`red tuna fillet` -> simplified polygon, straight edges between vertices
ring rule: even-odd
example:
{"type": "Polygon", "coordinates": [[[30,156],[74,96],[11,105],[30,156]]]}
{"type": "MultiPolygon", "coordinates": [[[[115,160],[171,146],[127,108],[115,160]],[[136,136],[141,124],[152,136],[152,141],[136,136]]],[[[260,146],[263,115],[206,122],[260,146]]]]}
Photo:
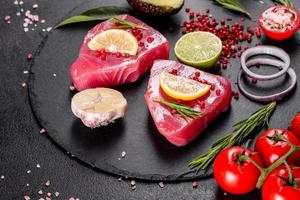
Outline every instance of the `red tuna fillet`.
{"type": "Polygon", "coordinates": [[[113,28],[116,24],[108,20],[97,25],[87,33],[81,46],[78,58],[76,60],[72,65],[70,69],[70,74],[75,88],[80,91],[85,89],[99,87],[110,87],[133,82],[150,69],[153,64],[153,61],[157,59],[169,59],[169,47],[167,39],[164,36],[154,29],[141,21],[129,15],[120,15],[115,18],[126,20],[147,28],[145,29],[133,29],[129,28],[124,30],[134,33],[139,43],[138,53],[134,56],[116,56],[116,54],[108,54],[104,57],[99,57],[99,52],[90,50],[88,44],[91,39],[98,34],[106,30],[113,28]]]}
{"type": "Polygon", "coordinates": [[[151,73],[145,97],[148,108],[159,132],[171,143],[177,146],[184,146],[196,138],[200,134],[201,134],[211,121],[213,121],[216,117],[229,108],[231,101],[231,85],[229,81],[222,77],[205,72],[179,63],[174,61],[162,60],[156,60],[151,70],[151,73]],[[212,89],[205,95],[195,100],[187,102],[180,101],[180,102],[189,106],[193,109],[202,112],[199,117],[187,120],[181,116],[172,114],[172,110],[158,102],[157,99],[162,99],[170,101],[178,102],[178,100],[172,99],[165,94],[160,88],[159,79],[159,75],[162,70],[173,74],[175,73],[179,76],[193,79],[203,83],[210,84],[212,89]]]}

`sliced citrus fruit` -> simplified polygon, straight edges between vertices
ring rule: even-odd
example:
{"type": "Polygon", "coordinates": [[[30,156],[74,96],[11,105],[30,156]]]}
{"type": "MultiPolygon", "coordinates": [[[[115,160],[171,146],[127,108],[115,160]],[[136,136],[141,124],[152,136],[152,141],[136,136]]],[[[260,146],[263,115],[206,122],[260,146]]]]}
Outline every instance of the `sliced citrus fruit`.
{"type": "Polygon", "coordinates": [[[88,42],[88,47],[92,50],[96,51],[97,50],[104,49],[109,52],[114,53],[118,52],[123,53],[125,53],[131,55],[136,55],[136,54],[138,50],[138,44],[137,40],[132,34],[127,31],[118,29],[111,29],[102,32],[93,37],[89,43],[88,42]]]}
{"type": "Polygon", "coordinates": [[[162,71],[160,75],[160,85],[163,91],[169,96],[176,99],[180,99],[186,101],[190,101],[198,98],[206,94],[210,90],[211,86],[207,84],[203,84],[191,79],[179,76],[173,75],[167,72],[163,71],[162,71]]]}
{"type": "Polygon", "coordinates": [[[175,46],[175,52],[176,56],[181,62],[192,66],[199,67],[209,68],[216,64],[220,56],[222,49],[222,41],[215,35],[209,32],[196,31],[196,32],[188,33],[181,37],[177,42],[175,46]]]}

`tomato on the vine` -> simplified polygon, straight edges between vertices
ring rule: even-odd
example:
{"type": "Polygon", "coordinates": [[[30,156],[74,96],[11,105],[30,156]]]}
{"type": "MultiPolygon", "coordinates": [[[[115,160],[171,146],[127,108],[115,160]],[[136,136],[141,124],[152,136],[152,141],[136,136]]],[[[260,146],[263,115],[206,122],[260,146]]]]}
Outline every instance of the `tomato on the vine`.
{"type": "Polygon", "coordinates": [[[283,40],[288,38],[295,34],[295,33],[298,29],[300,25],[300,20],[299,15],[297,11],[291,8],[279,5],[278,6],[274,6],[268,9],[262,13],[259,19],[259,24],[264,33],[269,37],[276,40],[283,40]]]}
{"type": "Polygon", "coordinates": [[[290,126],[290,131],[294,133],[298,138],[300,141],[300,113],[299,111],[293,119],[290,126]]]}
{"type": "Polygon", "coordinates": [[[244,194],[249,192],[255,189],[257,181],[260,175],[260,170],[253,164],[249,160],[241,159],[243,155],[251,157],[258,165],[262,166],[263,164],[262,160],[258,154],[248,149],[242,147],[234,146],[235,147],[230,147],[221,151],[217,156],[214,162],[214,166],[213,167],[215,180],[222,189],[229,193],[236,194],[244,194]]]}
{"type": "MultiPolygon", "coordinates": [[[[287,130],[279,128],[274,129],[274,128],[266,131],[261,134],[256,140],[255,147],[255,151],[259,153],[264,162],[267,167],[269,166],[289,151],[291,147],[290,146],[285,140],[287,140],[291,143],[295,145],[300,145],[300,142],[298,138],[291,132],[287,130]]],[[[291,163],[296,165],[300,164],[300,151],[296,151],[287,159],[288,163],[291,163]]]]}
{"type": "Polygon", "coordinates": [[[287,168],[284,166],[280,166],[280,167],[271,172],[269,176],[266,179],[262,187],[262,194],[263,200],[300,200],[300,168],[298,167],[291,167],[291,170],[293,175],[293,179],[291,180],[288,179],[289,174],[287,168]]]}

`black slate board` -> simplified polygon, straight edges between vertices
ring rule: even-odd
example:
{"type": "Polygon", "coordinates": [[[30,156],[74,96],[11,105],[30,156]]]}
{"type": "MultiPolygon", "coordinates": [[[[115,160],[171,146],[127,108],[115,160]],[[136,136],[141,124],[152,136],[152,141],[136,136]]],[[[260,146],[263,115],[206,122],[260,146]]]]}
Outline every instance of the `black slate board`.
{"type": "MultiPolygon", "coordinates": [[[[29,95],[33,111],[41,126],[46,129],[48,136],[64,150],[72,156],[94,168],[116,175],[132,177],[137,179],[150,180],[178,181],[199,179],[211,176],[211,170],[197,174],[189,172],[187,165],[191,159],[210,148],[211,144],[218,138],[231,131],[233,123],[248,116],[262,105],[250,101],[242,97],[238,101],[233,100],[231,108],[211,124],[206,131],[193,142],[185,147],[178,148],[170,144],[158,133],[145,105],[144,96],[149,74],[142,77],[136,82],[116,88],[123,93],[129,104],[129,110],[125,118],[105,127],[91,130],[85,127],[72,113],[70,107],[70,101],[73,94],[69,89],[71,83],[69,75],[69,67],[76,57],[83,38],[87,31],[94,24],[68,27],[60,30],[54,30],[46,36],[36,53],[31,68],[29,87],[29,95]],[[125,158],[119,160],[122,151],[126,152],[125,158]]],[[[284,127],[292,116],[298,110],[300,93],[296,91],[291,96],[278,106],[276,115],[272,119],[271,124],[284,127]]],[[[158,25],[156,20],[143,19],[149,24],[161,31],[169,40],[172,48],[181,34],[179,28],[171,33],[167,31],[170,24],[178,24],[180,20],[184,19],[184,10],[174,17],[161,19],[158,25]]],[[[292,58],[292,65],[298,74],[300,70],[298,64],[300,51],[297,47],[296,37],[279,45],[289,52],[292,58]]],[[[222,8],[213,6],[211,2],[196,2],[192,9],[205,11],[208,7],[215,16],[221,18],[228,16],[221,12],[222,8]]],[[[239,69],[238,59],[232,61],[230,67],[222,74],[234,83],[239,69]]],[[[73,15],[86,8],[95,7],[95,3],[85,3],[78,9],[73,10],[68,14],[73,15]]],[[[282,78],[273,89],[277,91],[279,87],[286,87],[289,78],[282,78]]],[[[270,41],[264,38],[262,42],[270,45],[270,41]]],[[[258,90],[254,91],[265,93],[263,89],[258,90]]],[[[246,20],[245,24],[254,23],[246,20]]],[[[172,51],[171,59],[175,59],[172,51]]],[[[233,89],[237,89],[233,83],[233,89]]]]}

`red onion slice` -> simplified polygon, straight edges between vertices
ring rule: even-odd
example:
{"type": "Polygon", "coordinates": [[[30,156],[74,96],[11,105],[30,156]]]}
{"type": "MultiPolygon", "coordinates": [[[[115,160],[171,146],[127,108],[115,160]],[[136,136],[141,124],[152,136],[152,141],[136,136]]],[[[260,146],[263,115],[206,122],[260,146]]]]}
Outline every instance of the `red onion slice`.
{"type": "Polygon", "coordinates": [[[290,65],[290,58],[288,54],[283,50],[277,47],[271,46],[258,46],[246,50],[242,55],[241,58],[241,64],[243,72],[248,76],[257,80],[266,81],[275,79],[287,73],[288,69],[290,65]],[[276,66],[281,70],[277,73],[270,75],[263,75],[257,74],[249,70],[248,66],[256,65],[257,64],[266,64],[274,66],[276,66]],[[260,54],[265,54],[277,57],[282,60],[283,60],[283,62],[278,60],[266,58],[262,58],[256,59],[255,60],[256,62],[252,61],[255,59],[248,60],[251,57],[255,55],[262,55],[260,54]],[[247,62],[249,64],[246,64],[246,60],[247,62]],[[263,63],[261,62],[266,61],[263,63]]]}
{"type": "MultiPolygon", "coordinates": [[[[291,82],[290,86],[286,89],[282,91],[275,94],[264,96],[255,95],[249,92],[245,89],[241,83],[241,79],[243,72],[243,70],[240,71],[238,77],[238,86],[242,93],[248,98],[255,101],[260,102],[264,102],[264,103],[273,101],[280,100],[289,94],[296,85],[297,79],[297,77],[295,71],[291,68],[290,67],[287,71],[287,73],[291,78],[291,82]]],[[[281,67],[282,62],[280,61],[274,63],[272,59],[266,59],[261,58],[261,59],[252,59],[252,60],[245,63],[245,65],[250,67],[254,66],[253,63],[258,61],[258,60],[262,63],[260,64],[267,64],[276,67],[280,69],[281,67]]],[[[256,77],[257,76],[253,77],[256,78],[256,77]]]]}

